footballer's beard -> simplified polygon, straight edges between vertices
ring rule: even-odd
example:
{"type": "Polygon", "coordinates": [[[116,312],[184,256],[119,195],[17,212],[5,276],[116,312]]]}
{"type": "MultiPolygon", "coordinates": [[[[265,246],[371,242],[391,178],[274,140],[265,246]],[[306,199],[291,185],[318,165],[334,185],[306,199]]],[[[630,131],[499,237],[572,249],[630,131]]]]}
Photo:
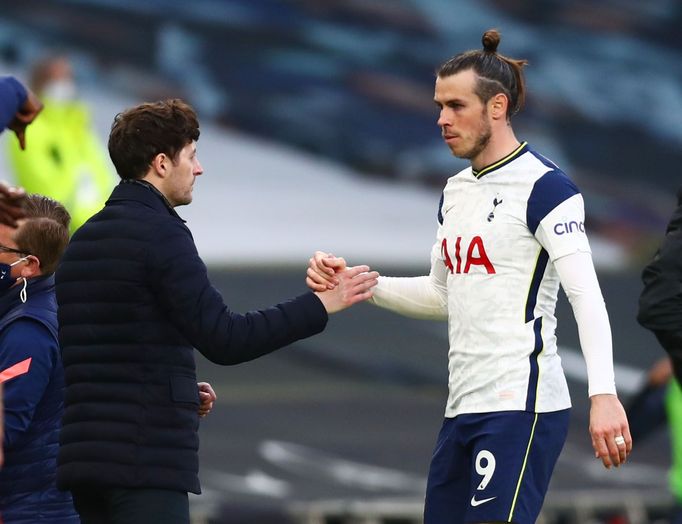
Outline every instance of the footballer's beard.
{"type": "Polygon", "coordinates": [[[482,120],[483,128],[476,138],[474,145],[466,151],[459,153],[453,152],[453,154],[459,158],[470,160],[472,160],[479,156],[487,147],[492,137],[492,132],[490,123],[486,120],[482,120]]]}

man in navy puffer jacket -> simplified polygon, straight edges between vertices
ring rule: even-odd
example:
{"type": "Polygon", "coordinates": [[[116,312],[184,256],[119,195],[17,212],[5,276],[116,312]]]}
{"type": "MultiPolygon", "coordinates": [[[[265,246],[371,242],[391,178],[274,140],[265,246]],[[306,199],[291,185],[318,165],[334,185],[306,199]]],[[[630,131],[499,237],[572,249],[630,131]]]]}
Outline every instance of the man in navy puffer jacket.
{"type": "MultiPolygon", "coordinates": [[[[185,524],[189,522],[188,492],[199,493],[198,466],[198,396],[195,372],[194,347],[215,364],[231,365],[251,360],[323,330],[330,314],[369,297],[378,275],[362,265],[340,274],[337,287],[319,295],[309,292],[267,309],[241,314],[230,311],[217,290],[209,282],[206,268],[197,252],[192,235],[174,208],[191,203],[193,183],[203,171],[195,152],[200,127],[193,109],[179,99],[139,105],[116,116],[108,143],[111,158],[121,179],[103,209],[92,217],[74,234],[56,274],[60,332],[66,379],[65,409],[58,462],[58,486],[73,491],[74,503],[83,523],[134,524],[185,524]]],[[[229,241],[229,224],[226,218],[225,242],[229,241]]]]}
{"type": "Polygon", "coordinates": [[[0,508],[5,524],[74,524],[79,522],[69,493],[58,491],[56,487],[56,463],[60,424],[63,411],[64,377],[57,335],[57,316],[53,272],[68,241],[69,214],[62,205],[46,197],[30,194],[25,205],[26,218],[21,220],[17,229],[0,224],[0,380],[5,390],[4,413],[5,417],[4,440],[5,464],[0,473],[0,508]]]}

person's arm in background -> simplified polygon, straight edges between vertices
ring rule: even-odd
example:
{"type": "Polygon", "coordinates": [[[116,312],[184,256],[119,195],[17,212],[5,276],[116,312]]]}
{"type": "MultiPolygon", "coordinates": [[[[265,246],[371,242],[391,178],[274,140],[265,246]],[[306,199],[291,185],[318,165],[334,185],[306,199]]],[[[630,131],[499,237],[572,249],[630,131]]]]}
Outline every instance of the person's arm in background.
{"type": "Polygon", "coordinates": [[[15,132],[20,143],[21,148],[25,150],[25,131],[27,126],[33,121],[43,108],[43,106],[39,99],[31,91],[27,89],[14,77],[9,76],[7,77],[0,77],[0,130],[9,129],[15,132]]]}
{"type": "Polygon", "coordinates": [[[28,91],[17,79],[11,76],[0,77],[0,129],[3,130],[7,128],[10,123],[14,120],[16,114],[25,102],[28,96],[28,91]]]}
{"type": "MultiPolygon", "coordinates": [[[[42,103],[31,91],[27,89],[14,77],[0,77],[0,132],[9,129],[15,132],[19,141],[21,149],[25,148],[25,134],[26,128],[36,117],[42,109],[42,103]]],[[[0,223],[16,228],[16,221],[24,216],[22,205],[26,196],[24,189],[11,187],[0,181],[0,223]]]]}
{"type": "Polygon", "coordinates": [[[36,321],[28,319],[18,319],[4,329],[0,337],[0,381],[4,388],[4,437],[3,448],[7,454],[13,448],[30,425],[37,406],[43,396],[51,375],[54,364],[52,357],[57,354],[56,342],[46,327],[36,321]]]}

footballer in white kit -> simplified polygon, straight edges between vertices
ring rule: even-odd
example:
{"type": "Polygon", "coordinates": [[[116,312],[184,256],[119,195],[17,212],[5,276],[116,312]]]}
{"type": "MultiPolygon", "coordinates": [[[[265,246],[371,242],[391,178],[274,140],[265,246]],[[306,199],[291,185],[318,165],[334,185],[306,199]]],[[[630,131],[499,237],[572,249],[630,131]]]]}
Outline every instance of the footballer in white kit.
{"type": "Polygon", "coordinates": [[[449,320],[449,395],[445,417],[453,417],[459,414],[515,410],[534,412],[556,411],[570,407],[568,390],[557,351],[555,334],[556,320],[554,313],[560,281],[552,261],[573,252],[591,252],[585,232],[583,200],[575,185],[553,164],[536,153],[524,143],[504,160],[479,172],[467,168],[450,179],[445,188],[440,208],[437,241],[433,249],[433,274],[437,289],[447,290],[447,309],[449,320]]]}
{"type": "MultiPolygon", "coordinates": [[[[447,181],[439,208],[437,238],[431,254],[430,276],[411,278],[381,277],[372,300],[376,304],[410,316],[449,320],[449,391],[444,422],[431,465],[425,515],[427,522],[451,522],[444,517],[455,511],[471,516],[469,521],[479,522],[497,520],[503,513],[507,522],[531,522],[545,495],[535,491],[535,483],[547,485],[567,434],[570,399],[557,348],[555,308],[560,281],[555,262],[570,255],[583,253],[574,260],[581,272],[586,261],[591,264],[590,249],[585,231],[583,199],[576,186],[559,168],[524,142],[506,157],[479,172],[467,167],[447,181]],[[464,471],[463,475],[452,477],[453,470],[464,471]],[[469,453],[457,453],[458,446],[469,453]]],[[[581,337],[587,357],[590,394],[615,392],[608,326],[590,334],[584,322],[581,337]],[[597,341],[598,348],[590,348],[590,339],[597,341]]],[[[603,308],[603,301],[591,307],[603,308]]]]}
{"type": "MultiPolygon", "coordinates": [[[[557,166],[515,138],[510,119],[523,105],[525,90],[523,68],[528,62],[499,55],[500,32],[491,28],[482,35],[483,49],[463,52],[443,63],[437,73],[434,96],[442,138],[454,156],[470,160],[471,165],[448,180],[439,206],[437,237],[432,252],[429,276],[402,278],[381,277],[371,300],[377,305],[416,318],[447,319],[449,332],[449,391],[444,420],[431,460],[424,511],[424,524],[451,524],[505,522],[532,524],[540,513],[552,472],[568,432],[570,399],[557,348],[555,307],[560,284],[571,303],[587,368],[590,403],[590,434],[595,455],[608,468],[622,464],[633,447],[625,412],[616,395],[609,319],[593,265],[585,229],[583,200],[576,186],[557,166]]],[[[306,282],[316,292],[335,287],[334,273],[345,269],[345,260],[320,251],[311,260],[306,282]]]]}

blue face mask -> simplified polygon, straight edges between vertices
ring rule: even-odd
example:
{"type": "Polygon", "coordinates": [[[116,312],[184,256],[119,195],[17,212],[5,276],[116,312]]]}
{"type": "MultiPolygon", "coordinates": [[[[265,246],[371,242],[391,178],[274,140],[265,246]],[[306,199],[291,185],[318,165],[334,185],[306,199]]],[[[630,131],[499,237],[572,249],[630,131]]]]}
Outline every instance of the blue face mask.
{"type": "Polygon", "coordinates": [[[15,265],[27,259],[29,257],[22,257],[22,258],[12,263],[13,264],[0,263],[0,292],[3,292],[11,287],[19,278],[13,278],[11,274],[11,268],[15,265]]]}

